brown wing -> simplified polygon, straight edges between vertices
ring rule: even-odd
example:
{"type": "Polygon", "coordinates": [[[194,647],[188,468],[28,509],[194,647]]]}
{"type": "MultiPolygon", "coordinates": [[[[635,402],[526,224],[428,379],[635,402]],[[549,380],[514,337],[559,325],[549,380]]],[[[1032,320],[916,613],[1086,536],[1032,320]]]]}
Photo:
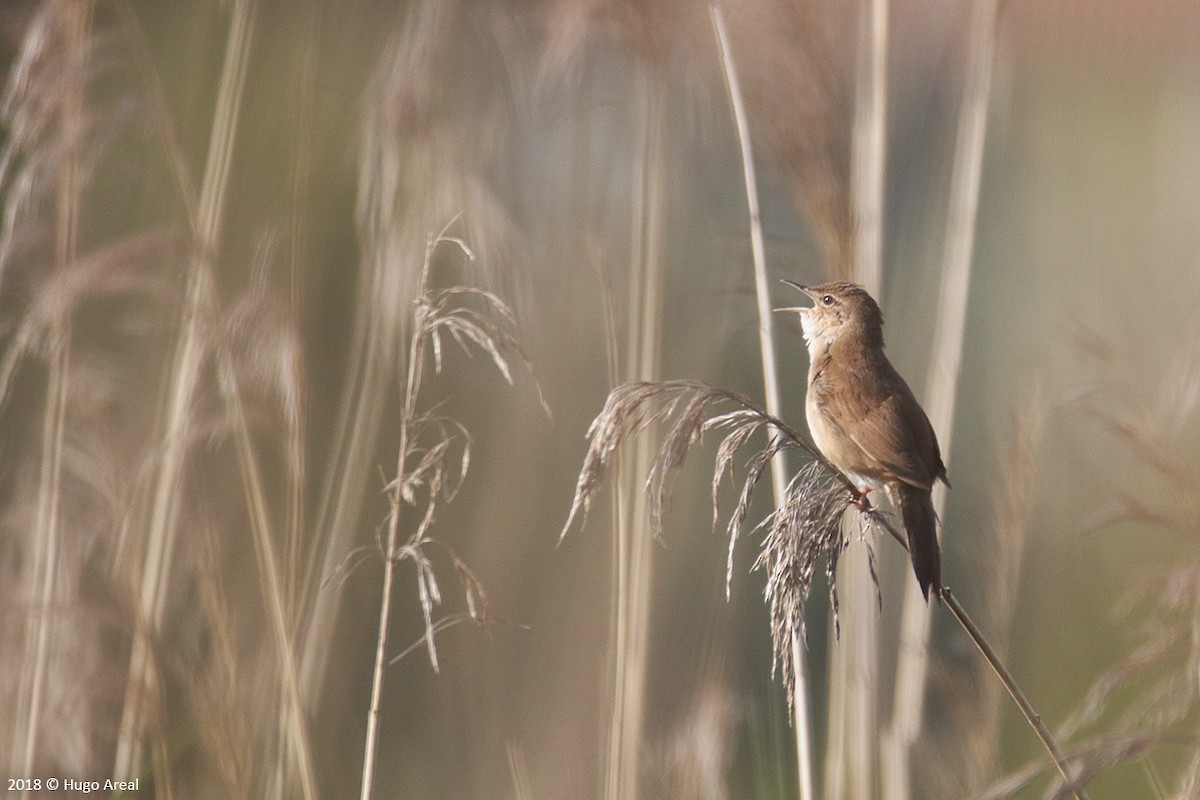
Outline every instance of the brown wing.
{"type": "Polygon", "coordinates": [[[930,424],[915,400],[908,404],[901,394],[893,394],[847,430],[851,437],[866,453],[879,462],[899,480],[918,488],[930,490],[941,469],[940,457],[930,424]]]}
{"type": "Polygon", "coordinates": [[[887,364],[885,368],[844,374],[846,381],[840,385],[851,389],[845,392],[825,392],[822,398],[825,412],[864,452],[898,480],[918,488],[930,490],[934,482],[945,473],[934,431],[926,416],[902,378],[887,364]]]}

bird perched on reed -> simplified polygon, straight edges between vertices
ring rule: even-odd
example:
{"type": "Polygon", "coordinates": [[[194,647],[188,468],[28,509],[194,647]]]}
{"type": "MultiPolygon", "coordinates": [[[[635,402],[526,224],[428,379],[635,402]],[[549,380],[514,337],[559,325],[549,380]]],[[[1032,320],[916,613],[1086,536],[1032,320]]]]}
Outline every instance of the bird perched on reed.
{"type": "Polygon", "coordinates": [[[939,478],[949,487],[935,432],[915,396],[884,354],[883,319],[877,302],[859,285],[840,281],[811,287],[784,281],[808,295],[816,304],[812,307],[777,309],[799,313],[810,360],[806,405],[807,423],[818,450],[859,487],[861,501],[873,487],[882,486],[903,520],[914,572],[927,600],[931,587],[936,595],[941,592],[940,555],[931,491],[939,478]]]}

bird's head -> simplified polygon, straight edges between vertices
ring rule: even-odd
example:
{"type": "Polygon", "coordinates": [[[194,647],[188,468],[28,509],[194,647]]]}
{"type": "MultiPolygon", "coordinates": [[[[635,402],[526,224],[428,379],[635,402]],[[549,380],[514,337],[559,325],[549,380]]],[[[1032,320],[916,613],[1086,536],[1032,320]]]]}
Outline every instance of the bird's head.
{"type": "Polygon", "coordinates": [[[878,305],[862,286],[847,282],[833,282],[812,286],[806,286],[785,279],[784,282],[808,295],[814,302],[813,307],[800,307],[780,308],[775,311],[799,313],[805,339],[811,349],[815,346],[827,346],[844,337],[851,336],[860,340],[867,346],[883,346],[882,330],[883,318],[878,305]]]}

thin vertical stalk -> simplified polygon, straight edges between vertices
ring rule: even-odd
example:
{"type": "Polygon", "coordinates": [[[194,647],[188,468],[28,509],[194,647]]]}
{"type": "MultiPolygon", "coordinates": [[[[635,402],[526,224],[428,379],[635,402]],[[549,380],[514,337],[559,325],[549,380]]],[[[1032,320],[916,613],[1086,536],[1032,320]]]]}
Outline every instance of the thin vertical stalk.
{"type": "MultiPolygon", "coordinates": [[[[313,84],[317,55],[317,17],[320,12],[320,3],[305,6],[300,63],[295,88],[298,105],[295,127],[295,147],[289,193],[288,227],[289,295],[288,312],[292,320],[301,320],[304,310],[303,277],[302,270],[307,244],[305,205],[309,196],[313,158],[314,98],[313,84]]],[[[301,557],[304,520],[304,488],[306,484],[307,464],[303,435],[304,396],[297,396],[288,408],[288,441],[290,473],[288,496],[288,512],[283,563],[286,582],[285,594],[289,608],[299,609],[305,588],[301,557]]]]}
{"type": "MultiPolygon", "coordinates": [[[[879,641],[878,636],[878,614],[868,548],[851,544],[840,564],[845,638],[832,651],[830,707],[830,719],[841,724],[830,733],[831,747],[826,757],[827,793],[831,799],[876,797],[876,776],[879,641]]],[[[860,7],[860,30],[851,173],[854,219],[854,276],[877,300],[882,298],[886,121],[888,0],[862,0],[860,7]]]]}
{"type": "MultiPolygon", "coordinates": [[[[381,594],[377,644],[372,680],[372,692],[368,716],[360,794],[360,800],[370,800],[373,794],[378,745],[378,733],[381,710],[384,674],[387,666],[387,646],[396,567],[399,560],[399,536],[405,468],[408,459],[411,428],[416,417],[415,411],[420,379],[424,369],[424,351],[421,330],[421,318],[417,318],[411,332],[400,424],[400,438],[394,482],[389,493],[389,510],[384,567],[384,578],[381,594]]],[[[425,293],[435,239],[431,236],[427,240],[418,297],[425,293]]],[[[425,311],[417,310],[418,316],[425,311]]]]}
{"type": "Polygon", "coordinates": [[[861,284],[882,304],[883,247],[884,227],[884,184],[886,172],[887,70],[888,0],[861,0],[859,42],[851,175],[853,195],[855,242],[853,250],[855,279],[861,284]]]}
{"type": "MultiPolygon", "coordinates": [[[[360,238],[365,242],[354,306],[354,323],[350,351],[353,355],[338,406],[325,483],[316,517],[316,529],[328,532],[319,547],[313,548],[306,563],[304,586],[316,586],[335,570],[357,534],[364,498],[371,495],[370,471],[384,419],[391,383],[398,378],[396,365],[403,361],[405,315],[388,311],[379,298],[395,298],[396,308],[407,306],[406,292],[391,277],[397,264],[407,264],[410,257],[400,223],[411,210],[398,208],[406,167],[391,141],[390,115],[370,116],[360,130],[356,211],[360,238]]],[[[317,695],[321,690],[343,598],[341,591],[323,591],[309,599],[310,607],[300,638],[302,684],[306,695],[317,695]]],[[[387,85],[403,79],[407,65],[400,60],[398,42],[393,42],[371,81],[371,97],[386,107],[387,85]]],[[[427,1],[414,5],[414,30],[406,35],[417,41],[432,41],[439,35],[436,26],[438,4],[427,1]]]]}
{"type": "MultiPolygon", "coordinates": [[[[364,464],[370,463],[383,421],[387,386],[396,376],[392,364],[397,358],[397,348],[393,341],[395,332],[371,308],[374,287],[365,279],[355,304],[357,310],[351,350],[354,355],[336,416],[328,479],[316,517],[316,530],[328,532],[327,542],[313,549],[305,567],[303,586],[319,585],[324,577],[333,573],[346,549],[345,543],[359,519],[363,498],[369,491],[364,464]]],[[[301,653],[301,685],[305,696],[312,697],[320,693],[340,606],[341,593],[335,590],[316,593],[304,624],[299,630],[298,647],[301,653]]],[[[383,258],[375,258],[376,268],[382,268],[383,258]]]]}
{"type": "MultiPolygon", "coordinates": [[[[605,796],[610,800],[636,800],[642,747],[649,625],[650,588],[653,559],[653,538],[646,529],[647,501],[637,476],[646,475],[655,456],[649,437],[643,437],[632,447],[632,463],[624,475],[622,495],[626,512],[618,522],[618,577],[617,626],[615,641],[616,687],[607,758],[605,796]]],[[[665,100],[645,66],[637,70],[640,127],[635,152],[631,233],[631,253],[625,365],[627,379],[651,380],[658,374],[662,295],[662,241],[665,171],[665,100]]]]}
{"type": "Polygon", "coordinates": [[[138,774],[141,767],[142,736],[146,727],[148,692],[156,683],[151,641],[157,634],[166,605],[168,583],[176,543],[178,507],[190,424],[191,409],[203,357],[203,330],[204,300],[213,295],[208,261],[217,250],[223,208],[253,26],[253,0],[238,0],[233,7],[197,215],[193,221],[196,253],[191,260],[181,326],[172,363],[172,373],[164,421],[162,454],[153,487],[145,558],[138,597],[133,642],[113,774],[122,779],[138,774]]]}
{"type": "MultiPolygon", "coordinates": [[[[761,363],[763,373],[765,402],[768,413],[777,418],[782,418],[782,405],[777,366],[777,350],[774,332],[774,315],[771,308],[762,224],[752,146],[744,102],[723,16],[718,6],[714,5],[709,8],[732,106],[740,150],[747,201],[752,255],[754,267],[761,363]]],[[[799,630],[801,621],[792,619],[790,623],[794,684],[792,702],[796,739],[798,783],[801,800],[811,800],[813,793],[808,675],[799,630]]],[[[782,506],[787,490],[788,472],[785,452],[781,451],[772,458],[771,477],[775,506],[782,506]]]]}
{"type": "MultiPolygon", "coordinates": [[[[21,683],[22,692],[28,684],[23,753],[18,774],[30,776],[34,774],[50,660],[52,617],[62,533],[60,519],[62,464],[68,400],[71,326],[69,319],[61,318],[53,324],[47,373],[46,403],[43,424],[36,524],[33,533],[34,565],[39,587],[36,612],[32,617],[32,647],[25,650],[33,656],[22,673],[30,679],[21,683]]],[[[79,161],[84,131],[82,116],[87,40],[91,17],[91,4],[77,3],[69,7],[63,19],[69,51],[67,56],[70,88],[63,98],[59,113],[66,158],[58,181],[56,203],[55,259],[58,270],[66,270],[76,257],[82,175],[79,161]]]]}
{"type": "MultiPolygon", "coordinates": [[[[238,458],[241,469],[248,508],[251,513],[251,531],[260,573],[263,579],[262,589],[267,609],[268,622],[282,673],[281,701],[285,709],[286,723],[281,727],[280,735],[292,748],[297,765],[303,798],[311,800],[316,797],[316,781],[309,750],[307,727],[297,674],[284,588],[273,543],[265,490],[249,433],[249,425],[232,361],[227,353],[222,353],[220,367],[226,391],[226,400],[234,414],[238,458]]],[[[281,787],[285,784],[284,775],[278,775],[281,787]]]]}
{"type": "MultiPolygon", "coordinates": [[[[972,7],[970,22],[970,52],[966,84],[960,110],[952,176],[942,283],[934,334],[925,407],[938,434],[946,462],[950,462],[956,390],[960,371],[968,294],[994,52],[997,0],[977,0],[972,7]]],[[[905,581],[898,645],[898,658],[891,721],[883,736],[884,797],[888,800],[907,800],[911,796],[910,753],[921,731],[928,663],[928,645],[932,610],[919,591],[916,581],[905,581]]],[[[943,515],[946,495],[944,486],[937,486],[933,497],[938,517],[943,515]]]]}
{"type": "Polygon", "coordinates": [[[46,686],[53,604],[61,539],[60,514],[63,441],[68,390],[69,332],[55,330],[48,370],[47,403],[44,418],[37,519],[34,535],[39,543],[37,563],[40,589],[35,614],[31,620],[34,627],[28,708],[25,723],[22,775],[35,775],[36,748],[43,712],[42,696],[46,686]]]}

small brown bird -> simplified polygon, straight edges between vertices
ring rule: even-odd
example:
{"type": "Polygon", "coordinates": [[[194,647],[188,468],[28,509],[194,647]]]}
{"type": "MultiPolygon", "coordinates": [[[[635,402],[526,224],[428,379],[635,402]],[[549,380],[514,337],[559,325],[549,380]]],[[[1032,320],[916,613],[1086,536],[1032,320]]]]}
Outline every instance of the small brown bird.
{"type": "Polygon", "coordinates": [[[938,478],[949,486],[934,430],[912,391],[884,354],[883,319],[877,303],[861,286],[843,281],[809,287],[785,280],[815,301],[814,307],[777,309],[799,313],[810,360],[806,406],[807,421],[816,447],[837,467],[860,486],[861,497],[881,483],[903,520],[915,574],[927,600],[930,588],[940,593],[940,556],[931,491],[938,478]]]}

